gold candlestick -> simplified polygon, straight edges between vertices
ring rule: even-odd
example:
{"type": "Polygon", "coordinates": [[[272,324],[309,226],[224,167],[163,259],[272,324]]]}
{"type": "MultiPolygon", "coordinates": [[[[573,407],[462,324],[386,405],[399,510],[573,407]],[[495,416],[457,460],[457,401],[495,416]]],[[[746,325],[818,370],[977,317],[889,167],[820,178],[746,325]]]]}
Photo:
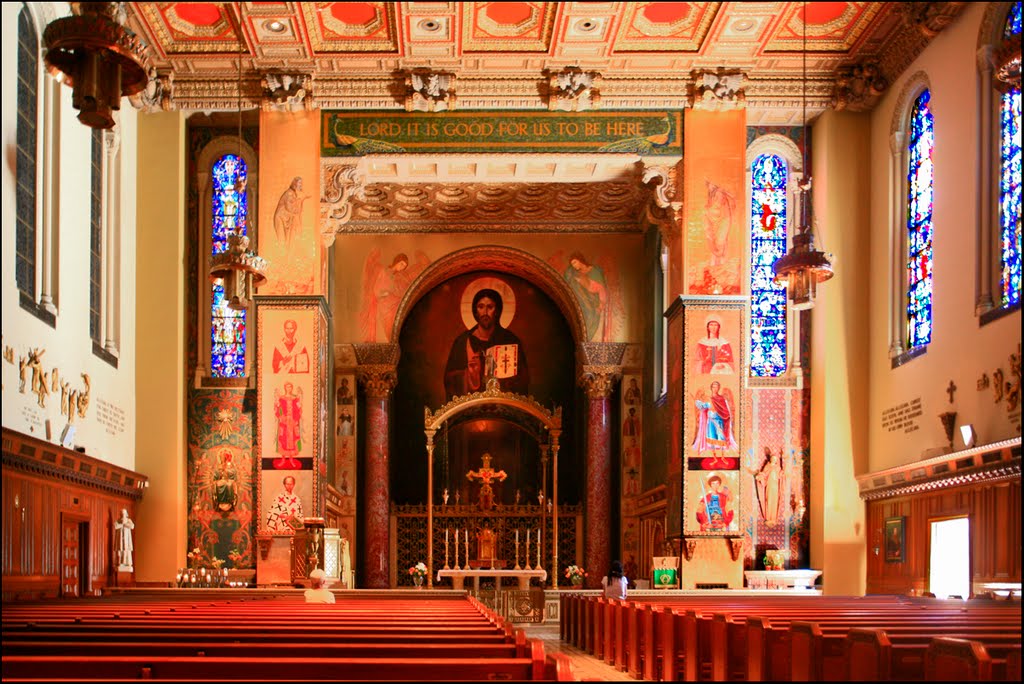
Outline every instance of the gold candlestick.
{"type": "Polygon", "coordinates": [[[456,527],[454,549],[455,553],[454,570],[461,570],[459,563],[458,552],[458,530],[456,527]]]}
{"type": "Polygon", "coordinates": [[[541,536],[538,528],[537,535],[537,556],[536,569],[542,569],[541,560],[541,552],[542,548],[541,541],[541,536]]]}
{"type": "Polygon", "coordinates": [[[445,544],[445,563],[443,569],[447,570],[451,568],[449,568],[449,549],[448,530],[446,527],[445,544]]]}
{"type": "Polygon", "coordinates": [[[525,570],[531,570],[530,559],[530,535],[531,529],[527,528],[526,543],[524,558],[525,562],[525,570]]]}
{"type": "Polygon", "coordinates": [[[518,558],[519,548],[519,531],[520,530],[516,529],[515,538],[515,563],[514,570],[520,570],[521,568],[518,558]]]}

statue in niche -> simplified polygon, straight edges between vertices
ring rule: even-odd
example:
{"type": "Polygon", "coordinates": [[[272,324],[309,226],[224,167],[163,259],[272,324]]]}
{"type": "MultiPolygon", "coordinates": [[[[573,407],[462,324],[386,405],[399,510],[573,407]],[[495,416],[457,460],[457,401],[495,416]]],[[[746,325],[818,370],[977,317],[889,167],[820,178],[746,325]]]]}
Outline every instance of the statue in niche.
{"type": "Polygon", "coordinates": [[[784,514],[783,505],[786,475],[782,462],[782,451],[774,452],[768,447],[764,447],[764,461],[760,470],[750,472],[754,477],[761,519],[770,525],[774,525],[782,519],[784,514]]]}

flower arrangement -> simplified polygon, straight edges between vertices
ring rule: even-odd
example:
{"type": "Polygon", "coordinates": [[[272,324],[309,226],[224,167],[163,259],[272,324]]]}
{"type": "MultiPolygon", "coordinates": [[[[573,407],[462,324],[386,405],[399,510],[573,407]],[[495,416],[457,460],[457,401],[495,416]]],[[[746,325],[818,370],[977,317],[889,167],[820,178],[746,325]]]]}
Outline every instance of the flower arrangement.
{"type": "Polygon", "coordinates": [[[237,548],[232,548],[228,555],[228,558],[236,568],[241,564],[242,560],[242,556],[237,548]]]}
{"type": "Polygon", "coordinates": [[[428,571],[426,565],[422,562],[418,562],[417,564],[409,568],[409,574],[415,578],[417,577],[422,578],[426,576],[428,571]]]}
{"type": "Polygon", "coordinates": [[[202,553],[199,547],[196,547],[187,553],[188,562],[190,567],[197,567],[202,559],[202,553]]]}
{"type": "Polygon", "coordinates": [[[565,571],[565,577],[575,584],[582,583],[583,579],[588,576],[584,569],[576,565],[569,565],[565,571]]]}
{"type": "Polygon", "coordinates": [[[215,556],[213,556],[211,560],[211,564],[213,568],[218,570],[222,567],[225,562],[224,560],[220,559],[215,556]]]}

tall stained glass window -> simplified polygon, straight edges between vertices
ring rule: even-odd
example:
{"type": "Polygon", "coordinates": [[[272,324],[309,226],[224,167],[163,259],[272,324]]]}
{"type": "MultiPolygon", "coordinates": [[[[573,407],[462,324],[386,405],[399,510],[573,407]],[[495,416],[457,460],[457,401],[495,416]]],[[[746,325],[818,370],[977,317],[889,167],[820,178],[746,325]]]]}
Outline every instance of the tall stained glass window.
{"type": "Polygon", "coordinates": [[[16,137],[17,143],[16,166],[16,280],[19,290],[34,301],[36,293],[36,193],[38,37],[28,6],[24,5],[18,17],[18,81],[17,104],[18,113],[16,137]]]}
{"type": "Polygon", "coordinates": [[[756,158],[752,167],[751,216],[750,234],[751,238],[751,340],[750,375],[758,377],[778,377],[787,371],[787,308],[785,287],[774,283],[773,264],[786,253],[787,233],[787,189],[788,169],[786,161],[779,155],[765,154],[756,158]]]}
{"type": "MultiPolygon", "coordinates": [[[[1000,198],[1001,276],[1002,306],[1020,304],[1021,283],[1021,91],[1019,87],[1010,89],[1001,97],[1000,116],[1000,140],[1001,166],[999,194],[1000,198]]],[[[1011,7],[1004,29],[1004,37],[1020,39],[1021,27],[1021,2],[1014,2],[1011,7]]]]}
{"type": "Polygon", "coordinates": [[[930,92],[925,89],[915,101],[910,120],[909,167],[908,171],[907,268],[908,281],[907,300],[908,348],[912,349],[928,344],[931,340],[932,329],[933,269],[932,257],[934,173],[932,157],[934,146],[934,122],[930,107],[930,92]]]}
{"type": "MultiPolygon", "coordinates": [[[[228,235],[239,229],[242,234],[246,234],[247,224],[247,209],[246,192],[247,171],[245,162],[239,155],[225,154],[213,165],[212,222],[212,255],[220,254],[228,248],[228,235]]],[[[228,307],[225,299],[223,283],[218,279],[212,286],[211,351],[211,372],[213,377],[234,378],[245,377],[246,311],[237,311],[228,307]]]]}

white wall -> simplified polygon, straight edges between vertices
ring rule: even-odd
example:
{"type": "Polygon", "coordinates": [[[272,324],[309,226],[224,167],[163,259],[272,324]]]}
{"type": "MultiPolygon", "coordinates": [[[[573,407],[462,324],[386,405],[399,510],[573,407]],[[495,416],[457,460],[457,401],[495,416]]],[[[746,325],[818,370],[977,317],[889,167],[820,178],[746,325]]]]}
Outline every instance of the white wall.
{"type": "Polygon", "coordinates": [[[866,341],[870,348],[869,471],[874,471],[919,460],[924,451],[948,444],[938,414],[947,411],[958,411],[957,424],[974,423],[982,444],[1019,436],[1019,406],[1014,421],[1009,418],[1005,402],[995,404],[992,388],[977,390],[977,379],[1001,367],[1010,380],[1008,356],[1017,351],[1021,340],[1020,311],[980,328],[975,313],[976,226],[977,94],[978,75],[976,56],[979,28],[988,3],[971,3],[951,26],[945,29],[890,88],[871,116],[871,240],[870,291],[871,331],[866,341]],[[923,70],[931,83],[931,104],[935,122],[934,280],[933,337],[926,353],[893,370],[889,355],[888,311],[890,306],[889,245],[889,135],[898,101],[908,79],[923,70]],[[882,414],[886,409],[920,397],[922,414],[917,420],[920,429],[910,432],[882,429],[882,414]],[[952,404],[946,390],[951,379],[957,387],[952,404]]]}
{"type": "MultiPolygon", "coordinates": [[[[32,348],[46,349],[41,361],[47,374],[58,368],[61,380],[84,390],[83,372],[91,377],[91,393],[86,418],[76,417],[75,445],[84,446],[87,454],[123,467],[135,468],[135,299],[135,185],[136,113],[125,99],[120,113],[121,161],[120,176],[120,256],[116,267],[120,277],[119,330],[119,360],[117,369],[93,354],[89,328],[90,252],[91,130],[79,122],[71,103],[71,88],[59,88],[61,102],[58,128],[59,166],[55,175],[59,196],[55,221],[57,287],[55,291],[56,328],[51,327],[20,307],[15,272],[16,251],[15,186],[17,99],[17,25],[22,3],[2,4],[2,121],[6,163],[2,171],[2,322],[3,348],[13,348],[14,364],[2,360],[2,426],[47,440],[47,422],[51,441],[57,442],[67,420],[61,414],[61,390],[47,396],[45,408],[39,406],[29,387],[20,394],[18,360],[32,348]]],[[[54,17],[68,12],[68,3],[46,3],[54,17]]],[[[53,80],[47,75],[43,82],[48,84],[53,80]]],[[[39,27],[40,40],[45,21],[39,27]]]]}

